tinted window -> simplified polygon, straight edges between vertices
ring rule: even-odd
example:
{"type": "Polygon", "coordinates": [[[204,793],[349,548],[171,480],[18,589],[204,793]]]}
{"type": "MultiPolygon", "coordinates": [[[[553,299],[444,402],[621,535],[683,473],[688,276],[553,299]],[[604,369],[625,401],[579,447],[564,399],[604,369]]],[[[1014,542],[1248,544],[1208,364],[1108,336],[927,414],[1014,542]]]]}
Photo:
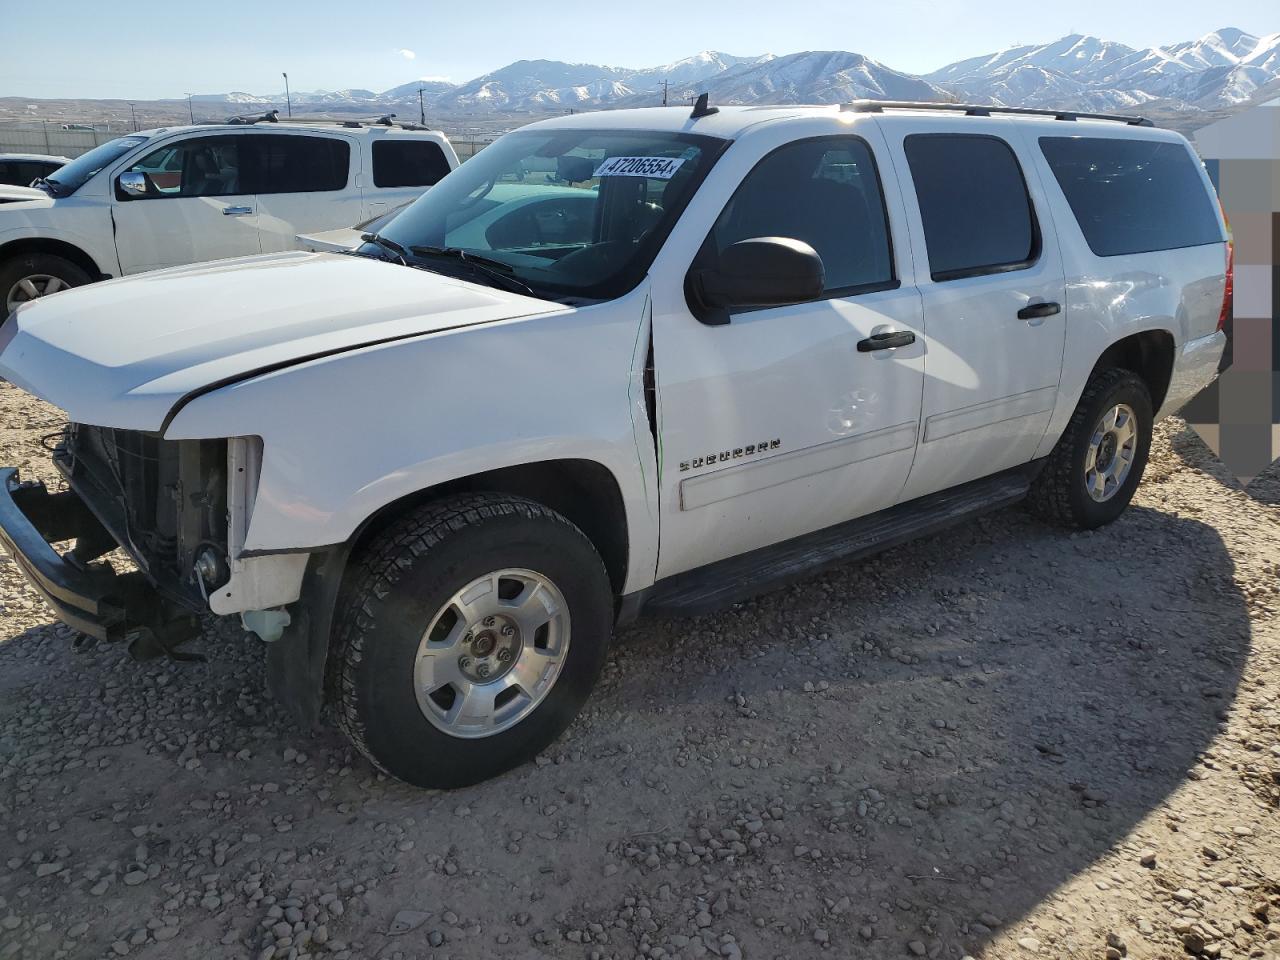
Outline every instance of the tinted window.
{"type": "Polygon", "coordinates": [[[713,228],[710,241],[716,253],[743,239],[774,236],[801,240],[811,245],[824,261],[827,293],[892,284],[893,268],[885,210],[875,164],[867,144],[854,137],[838,137],[801,141],[782,147],[761,160],[740,185],[713,228]]]}
{"type": "Polygon", "coordinates": [[[148,197],[202,197],[236,195],[251,192],[244,186],[242,172],[244,136],[212,136],[189,139],[161,147],[144,156],[129,167],[127,171],[145,174],[148,197]]]}
{"type": "Polygon", "coordinates": [[[925,134],[908,136],[903,143],[920,208],[931,275],[935,282],[1023,268],[1034,260],[1038,252],[1038,231],[1022,172],[1011,148],[999,138],[976,135],[925,134]]]}
{"type": "Polygon", "coordinates": [[[1211,200],[1188,149],[1179,143],[1103,138],[1041,137],[1040,146],[1093,252],[1102,257],[1222,242],[1224,238],[1211,200]]]}
{"type": "Polygon", "coordinates": [[[257,160],[258,193],[269,194],[342,190],[347,185],[350,153],[348,142],[335,138],[292,135],[257,135],[253,137],[259,153],[257,160]]]}
{"type": "Polygon", "coordinates": [[[379,140],[374,142],[372,149],[374,183],[376,187],[405,187],[434,185],[449,172],[450,168],[443,150],[434,142],[418,140],[379,140]]]}
{"type": "Polygon", "coordinates": [[[0,162],[0,183],[23,186],[28,186],[32,181],[56,170],[60,164],[52,164],[47,162],[16,160],[0,162]]]}

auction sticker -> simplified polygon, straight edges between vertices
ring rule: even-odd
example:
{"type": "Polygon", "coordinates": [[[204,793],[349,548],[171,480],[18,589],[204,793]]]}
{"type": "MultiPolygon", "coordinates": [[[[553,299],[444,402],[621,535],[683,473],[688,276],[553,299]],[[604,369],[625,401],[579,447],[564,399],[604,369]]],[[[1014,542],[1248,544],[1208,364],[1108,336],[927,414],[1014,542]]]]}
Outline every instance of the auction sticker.
{"type": "Polygon", "coordinates": [[[671,178],[684,162],[684,158],[644,157],[614,157],[606,160],[595,170],[594,177],[641,177],[667,180],[671,178]]]}

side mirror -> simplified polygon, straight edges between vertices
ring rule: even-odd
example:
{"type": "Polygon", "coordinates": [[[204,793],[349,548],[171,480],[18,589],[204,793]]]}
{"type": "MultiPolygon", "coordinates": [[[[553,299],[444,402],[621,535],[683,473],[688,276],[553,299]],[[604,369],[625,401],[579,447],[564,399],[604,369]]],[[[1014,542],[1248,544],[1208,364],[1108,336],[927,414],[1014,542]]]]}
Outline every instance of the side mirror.
{"type": "Polygon", "coordinates": [[[714,268],[691,270],[686,281],[686,291],[696,316],[706,324],[728,323],[728,312],[734,308],[781,306],[811,301],[821,297],[825,284],[825,271],[821,258],[809,244],[795,239],[778,237],[762,237],[738,241],[722,251],[714,268]]]}
{"type": "Polygon", "coordinates": [[[146,174],[141,172],[127,171],[119,175],[117,181],[118,195],[123,199],[144,198],[148,196],[148,186],[146,174]]]}

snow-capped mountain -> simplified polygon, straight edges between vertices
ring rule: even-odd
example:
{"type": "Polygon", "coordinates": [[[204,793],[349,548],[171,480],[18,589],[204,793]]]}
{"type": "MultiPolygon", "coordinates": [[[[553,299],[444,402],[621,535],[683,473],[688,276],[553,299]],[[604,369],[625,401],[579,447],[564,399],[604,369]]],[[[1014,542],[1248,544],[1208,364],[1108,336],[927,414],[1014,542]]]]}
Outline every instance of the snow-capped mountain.
{"type": "MultiPolygon", "coordinates": [[[[709,50],[658,67],[632,68],[543,60],[521,60],[459,85],[436,79],[414,81],[377,93],[360,89],[292,93],[294,108],[335,113],[417,112],[420,88],[430,114],[541,113],[657,104],[666,82],[669,102],[679,103],[696,93],[707,92],[715,103],[833,103],[862,98],[973,102],[1100,111],[1181,111],[1224,108],[1248,101],[1280,81],[1280,32],[1259,38],[1236,28],[1223,28],[1194,40],[1143,49],[1077,33],[1043,44],[1024,44],[955,62],[923,76],[908,75],[862,54],[842,51],[810,51],[785,55],[738,56],[709,50]]],[[[283,93],[266,96],[236,93],[195,97],[199,103],[243,111],[284,105],[283,93]]]]}
{"type": "Polygon", "coordinates": [[[1195,40],[1140,50],[1094,37],[1075,34],[1043,45],[1022,45],[945,66],[925,77],[966,99],[977,99],[1006,105],[1057,106],[1103,110],[1127,110],[1156,102],[1176,108],[1211,109],[1245,102],[1280,74],[1280,35],[1259,38],[1235,28],[1223,28],[1195,40]]]}

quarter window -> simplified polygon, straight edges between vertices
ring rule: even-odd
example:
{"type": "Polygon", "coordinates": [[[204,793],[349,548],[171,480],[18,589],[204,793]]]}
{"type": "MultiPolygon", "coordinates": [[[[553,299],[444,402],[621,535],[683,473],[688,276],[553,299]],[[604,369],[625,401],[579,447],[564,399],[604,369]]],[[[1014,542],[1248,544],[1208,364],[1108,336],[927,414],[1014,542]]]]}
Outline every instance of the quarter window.
{"type": "Polygon", "coordinates": [[[1042,137],[1039,144],[1092,251],[1099,256],[1114,256],[1223,242],[1224,238],[1213,204],[1188,149],[1180,143],[1112,138],[1042,137]]]}
{"type": "Polygon", "coordinates": [[[1022,171],[1011,148],[1000,138],[981,135],[921,134],[907,136],[904,146],[921,213],[931,277],[935,282],[1021,269],[1033,263],[1039,253],[1039,233],[1022,171]]]}
{"type": "Polygon", "coordinates": [[[425,186],[432,186],[445,176],[450,170],[447,158],[439,145],[429,140],[404,140],[384,139],[373,142],[372,154],[374,186],[381,188],[425,186]]]}
{"type": "Polygon", "coordinates": [[[859,138],[846,136],[810,139],[789,144],[764,157],[745,178],[721,214],[708,240],[716,255],[737,241],[759,237],[785,237],[806,242],[821,256],[826,274],[826,294],[834,295],[888,288],[895,284],[888,225],[877,169],[869,147],[859,138]]]}

